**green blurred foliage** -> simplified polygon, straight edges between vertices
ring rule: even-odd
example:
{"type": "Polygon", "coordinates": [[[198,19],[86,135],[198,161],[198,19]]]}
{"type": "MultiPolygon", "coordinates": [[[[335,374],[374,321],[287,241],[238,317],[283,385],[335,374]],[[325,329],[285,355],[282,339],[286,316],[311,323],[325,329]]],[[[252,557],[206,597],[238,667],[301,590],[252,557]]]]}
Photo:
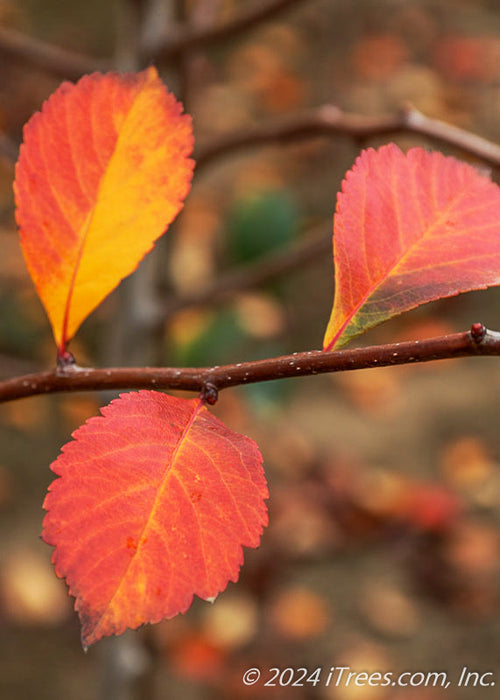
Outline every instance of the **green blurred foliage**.
{"type": "Polygon", "coordinates": [[[246,263],[254,261],[272,251],[288,245],[292,242],[297,233],[299,213],[291,195],[286,190],[267,190],[269,191],[254,192],[234,202],[226,222],[225,238],[228,257],[231,263],[246,263]]]}
{"type": "Polygon", "coordinates": [[[176,343],[170,349],[169,356],[175,365],[193,367],[228,363],[235,360],[237,349],[244,343],[245,333],[238,321],[238,317],[235,311],[231,309],[225,309],[214,313],[207,311],[209,319],[204,328],[191,339],[185,342],[176,343]]]}

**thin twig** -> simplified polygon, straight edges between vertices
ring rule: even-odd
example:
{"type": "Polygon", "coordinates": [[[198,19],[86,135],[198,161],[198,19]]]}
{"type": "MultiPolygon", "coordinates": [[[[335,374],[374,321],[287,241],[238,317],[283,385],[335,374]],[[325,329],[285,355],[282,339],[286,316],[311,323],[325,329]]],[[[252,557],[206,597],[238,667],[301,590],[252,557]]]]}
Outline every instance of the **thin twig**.
{"type": "Polygon", "coordinates": [[[16,60],[33,64],[38,68],[49,72],[62,79],[76,80],[85,74],[97,71],[111,70],[111,64],[107,61],[94,59],[78,53],[57,47],[14,30],[0,27],[0,55],[16,60]]]}
{"type": "Polygon", "coordinates": [[[267,0],[269,1],[251,8],[242,10],[223,23],[208,27],[199,27],[193,26],[188,28],[176,27],[172,32],[161,38],[156,44],[148,43],[143,46],[143,56],[149,60],[175,60],[180,54],[218,43],[227,39],[233,39],[239,35],[277,16],[289,8],[309,0],[267,0]]]}
{"type": "MultiPolygon", "coordinates": [[[[177,27],[173,35],[163,36],[152,42],[147,35],[141,50],[142,63],[158,59],[176,60],[179,54],[216,43],[238,35],[277,15],[288,8],[305,0],[271,0],[267,3],[255,8],[243,10],[234,17],[222,24],[210,27],[195,27],[187,28],[177,27]]],[[[95,59],[76,52],[61,48],[14,30],[0,27],[0,54],[12,59],[32,64],[62,79],[76,80],[85,74],[94,72],[112,70],[113,66],[110,61],[95,59]]]]}
{"type": "MultiPolygon", "coordinates": [[[[406,106],[396,114],[379,117],[372,117],[344,112],[333,105],[325,105],[296,117],[275,120],[250,128],[242,129],[222,136],[211,143],[200,146],[195,153],[196,167],[197,174],[204,168],[223,157],[258,146],[265,146],[291,143],[306,139],[344,135],[357,140],[361,140],[401,133],[409,133],[423,136],[445,145],[454,147],[492,167],[500,168],[500,146],[471,132],[442,121],[430,118],[410,106],[406,106]]],[[[14,145],[9,143],[9,148],[1,149],[4,155],[14,156],[14,145]]]]}
{"type": "Polygon", "coordinates": [[[192,294],[171,299],[162,306],[161,314],[164,322],[174,314],[187,308],[222,302],[233,297],[234,293],[258,287],[270,281],[299,267],[302,268],[322,255],[331,251],[332,245],[332,232],[325,229],[318,234],[308,236],[292,246],[285,249],[279,249],[270,253],[256,262],[222,274],[208,287],[192,294]]]}
{"type": "Polygon", "coordinates": [[[197,171],[223,156],[258,146],[289,143],[305,139],[343,135],[356,139],[366,139],[400,133],[410,133],[424,136],[441,143],[458,148],[470,155],[478,158],[493,167],[500,167],[500,146],[473,133],[444,122],[427,117],[411,106],[407,106],[394,115],[375,117],[346,113],[333,105],[325,105],[300,116],[272,121],[251,128],[247,128],[224,135],[210,144],[200,147],[196,155],[197,171]]]}
{"type": "Polygon", "coordinates": [[[220,366],[196,368],[141,368],[131,367],[100,369],[69,368],[64,372],[57,369],[16,378],[0,383],[0,403],[30,396],[51,393],[114,389],[170,389],[201,392],[209,384],[216,390],[247,384],[286,378],[386,366],[398,365],[473,356],[500,356],[500,333],[488,330],[481,324],[475,323],[470,331],[427,339],[330,352],[316,351],[304,352],[256,361],[220,366]]]}

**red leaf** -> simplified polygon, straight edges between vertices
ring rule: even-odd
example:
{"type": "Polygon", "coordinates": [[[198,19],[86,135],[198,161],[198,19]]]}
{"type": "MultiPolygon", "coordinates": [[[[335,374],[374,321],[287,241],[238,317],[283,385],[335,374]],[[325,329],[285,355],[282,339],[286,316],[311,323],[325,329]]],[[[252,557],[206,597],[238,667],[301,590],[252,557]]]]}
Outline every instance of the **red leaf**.
{"type": "Polygon", "coordinates": [[[150,390],[122,395],[76,431],[51,468],[61,477],[54,481],[45,500],[44,541],[57,547],[52,556],[57,575],[66,578],[82,623],[82,642],[87,646],[108,635],[118,634],[147,622],[157,622],[187,610],[194,594],[206,599],[214,597],[236,578],[243,560],[242,546],[256,547],[267,518],[264,500],[268,496],[259,450],[252,440],[230,430],[209,412],[199,399],[185,400],[150,390]]]}
{"type": "Polygon", "coordinates": [[[500,283],[500,189],[471,166],[439,153],[430,153],[420,148],[411,149],[405,156],[393,143],[376,150],[370,149],[363,152],[347,175],[338,198],[334,224],[335,300],[324,341],[324,350],[341,346],[364,331],[393,316],[427,302],[500,283]]]}
{"type": "Polygon", "coordinates": [[[16,173],[16,218],[20,228],[21,244],[28,268],[51,323],[56,342],[61,352],[86,317],[138,264],[179,212],[190,187],[193,163],[189,158],[193,144],[191,121],[151,67],[140,73],[93,75],[83,77],[77,84],[63,83],[26,125],[16,173]]]}

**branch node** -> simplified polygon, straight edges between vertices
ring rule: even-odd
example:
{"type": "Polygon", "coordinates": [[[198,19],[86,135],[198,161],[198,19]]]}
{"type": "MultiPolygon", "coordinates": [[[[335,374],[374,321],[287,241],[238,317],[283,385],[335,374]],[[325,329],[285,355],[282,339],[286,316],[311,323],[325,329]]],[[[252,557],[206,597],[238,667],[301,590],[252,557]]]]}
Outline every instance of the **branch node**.
{"type": "Polygon", "coordinates": [[[484,340],[487,334],[487,330],[485,326],[481,323],[477,322],[472,324],[470,331],[470,335],[473,341],[477,344],[481,344],[484,340]]]}
{"type": "Polygon", "coordinates": [[[69,373],[71,373],[76,365],[76,360],[73,354],[67,350],[59,350],[57,354],[56,367],[56,374],[59,376],[63,376],[69,373]]]}
{"type": "Polygon", "coordinates": [[[205,403],[209,405],[215,405],[218,399],[218,389],[214,384],[210,382],[205,382],[202,388],[199,396],[201,400],[205,403]]]}
{"type": "Polygon", "coordinates": [[[73,354],[67,350],[58,352],[57,357],[56,372],[56,376],[61,377],[67,377],[77,373],[86,371],[90,368],[85,368],[78,365],[73,354]]]}

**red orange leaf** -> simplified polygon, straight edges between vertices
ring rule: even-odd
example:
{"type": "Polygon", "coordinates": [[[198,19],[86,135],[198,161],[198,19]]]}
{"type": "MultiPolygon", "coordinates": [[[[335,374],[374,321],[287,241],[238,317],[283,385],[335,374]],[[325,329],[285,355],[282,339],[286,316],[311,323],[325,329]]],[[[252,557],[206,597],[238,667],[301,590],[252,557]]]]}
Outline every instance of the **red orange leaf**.
{"type": "Polygon", "coordinates": [[[22,247],[29,271],[49,317],[57,345],[61,351],[91,311],[133,270],[178,213],[190,186],[193,163],[189,158],[193,143],[190,117],[181,113],[181,106],[167,91],[153,67],[141,73],[120,75],[116,73],[87,75],[76,84],[63,83],[26,125],[16,173],[15,192],[22,247]]]}
{"type": "Polygon", "coordinates": [[[500,189],[474,168],[453,158],[414,147],[405,155],[392,143],[377,150],[369,149],[363,152],[347,175],[338,198],[334,226],[335,300],[324,341],[325,351],[340,346],[369,328],[395,315],[429,301],[500,283],[500,189]]]}
{"type": "Polygon", "coordinates": [[[230,430],[209,412],[199,399],[186,400],[151,391],[123,394],[102,410],[102,417],[93,417],[73,434],[74,440],[66,445],[51,469],[61,477],[52,483],[45,501],[44,540],[56,547],[52,557],[58,576],[66,578],[82,623],[82,641],[87,646],[108,635],[118,634],[147,622],[157,622],[187,610],[195,594],[206,600],[215,596],[237,577],[242,561],[242,546],[256,547],[267,518],[264,500],[268,496],[259,450],[252,440],[230,430]]]}

